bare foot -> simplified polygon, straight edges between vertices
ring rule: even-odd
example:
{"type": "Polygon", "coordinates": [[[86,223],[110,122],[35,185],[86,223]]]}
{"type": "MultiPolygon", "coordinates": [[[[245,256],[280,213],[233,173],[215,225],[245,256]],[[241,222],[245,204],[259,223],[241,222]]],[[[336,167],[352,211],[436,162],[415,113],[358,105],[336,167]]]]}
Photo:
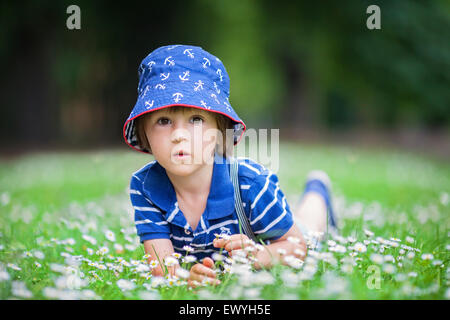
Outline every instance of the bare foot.
{"type": "Polygon", "coordinates": [[[314,232],[325,233],[327,224],[327,209],[326,204],[322,196],[315,192],[307,192],[304,196],[301,201],[297,206],[293,214],[294,214],[295,218],[299,220],[309,230],[314,232]]]}

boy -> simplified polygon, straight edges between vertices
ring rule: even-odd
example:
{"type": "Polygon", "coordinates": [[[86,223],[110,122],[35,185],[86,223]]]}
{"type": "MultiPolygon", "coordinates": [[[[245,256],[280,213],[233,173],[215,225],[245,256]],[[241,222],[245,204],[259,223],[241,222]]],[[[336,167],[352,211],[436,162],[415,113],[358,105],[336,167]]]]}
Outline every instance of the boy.
{"type": "MultiPolygon", "coordinates": [[[[199,47],[179,45],[158,48],[147,56],[141,63],[139,70],[138,100],[123,128],[125,142],[134,149],[154,156],[155,160],[134,173],[130,183],[130,198],[135,210],[135,222],[138,234],[150,261],[155,260],[164,261],[176,252],[192,255],[203,260],[203,264],[196,264],[190,269],[189,284],[210,280],[217,283],[211,255],[223,248],[230,256],[237,250],[249,247],[260,248],[239,231],[239,222],[234,204],[234,189],[230,178],[228,158],[232,152],[232,147],[238,143],[246,129],[245,125],[232,108],[229,101],[229,78],[224,66],[219,59],[199,47]]],[[[304,259],[307,248],[301,232],[297,226],[275,174],[251,159],[238,159],[240,190],[245,212],[254,233],[267,244],[263,250],[255,250],[256,268],[267,267],[279,262],[286,263],[284,256],[293,256],[297,259],[304,259]]],[[[163,275],[163,269],[161,264],[152,270],[153,275],[163,275]]],[[[173,275],[178,265],[169,265],[169,272],[173,275]]],[[[308,225],[315,228],[324,224],[314,221],[308,225]]],[[[324,219],[326,212],[308,220],[324,219]]],[[[320,205],[326,210],[323,199],[320,205]]],[[[309,193],[306,198],[317,196],[309,193]]]]}

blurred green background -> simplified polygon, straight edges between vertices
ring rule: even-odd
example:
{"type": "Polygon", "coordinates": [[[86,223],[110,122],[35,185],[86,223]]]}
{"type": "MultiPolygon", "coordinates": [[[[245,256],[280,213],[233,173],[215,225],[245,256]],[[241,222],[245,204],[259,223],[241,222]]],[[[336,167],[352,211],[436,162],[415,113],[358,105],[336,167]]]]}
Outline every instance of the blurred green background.
{"type": "Polygon", "coordinates": [[[442,0],[428,1],[397,0],[393,1],[348,1],[344,2],[314,1],[244,1],[206,0],[184,1],[173,0],[140,2],[88,1],[5,1],[0,3],[0,140],[0,152],[7,153],[56,148],[126,147],[122,137],[122,127],[137,98],[137,71],[140,60],[159,46],[178,43],[198,45],[222,59],[231,78],[231,103],[249,128],[280,128],[280,138],[307,141],[355,142],[361,145],[403,147],[449,158],[450,114],[450,2],[442,0]],[[77,4],[81,10],[81,30],[69,30],[66,26],[67,6],[77,4]],[[381,30],[369,30],[366,26],[367,6],[377,4],[381,10],[381,30]]]}
{"type": "MultiPolygon", "coordinates": [[[[279,281],[260,295],[264,299],[295,298],[394,299],[450,299],[449,289],[450,117],[450,0],[325,1],[213,0],[124,2],[108,1],[36,1],[0,1],[0,299],[20,298],[49,299],[81,296],[66,283],[62,288],[59,272],[52,269],[52,264],[65,265],[72,253],[87,258],[80,269],[89,281],[87,298],[93,293],[104,299],[131,299],[148,292],[148,281],[131,268],[118,276],[103,264],[103,256],[91,255],[86,249],[108,247],[117,259],[140,260],[144,252],[136,236],[128,190],[130,175],[150,161],[148,156],[131,150],[123,141],[122,128],[137,99],[138,67],[142,59],[159,46],[171,44],[190,44],[202,47],[223,60],[231,79],[231,104],[249,128],[280,129],[279,180],[292,209],[302,192],[306,175],[312,169],[323,169],[329,174],[333,184],[333,198],[342,234],[365,242],[368,250],[357,257],[350,272],[338,253],[339,264],[332,266],[321,260],[315,280],[301,282],[296,288],[279,281]],[[375,251],[383,255],[383,262],[383,283],[381,291],[366,286],[375,251]],[[391,248],[367,243],[366,228],[375,234],[371,240],[380,238],[411,244],[418,253],[411,258],[397,245],[391,248]],[[74,3],[81,8],[81,30],[68,30],[66,9],[74,3]],[[368,6],[374,4],[381,8],[381,30],[369,30],[366,25],[368,6]],[[124,291],[117,285],[120,278],[139,284],[133,294],[124,291]],[[111,230],[118,235],[117,242],[107,240],[104,233],[111,230]],[[94,244],[87,242],[85,236],[94,237],[94,244]]],[[[158,294],[152,298],[175,299],[193,297],[177,287],[158,294]]],[[[229,299],[222,287],[217,294],[205,296],[229,299]]],[[[227,285],[232,294],[239,291],[227,285]]]]}

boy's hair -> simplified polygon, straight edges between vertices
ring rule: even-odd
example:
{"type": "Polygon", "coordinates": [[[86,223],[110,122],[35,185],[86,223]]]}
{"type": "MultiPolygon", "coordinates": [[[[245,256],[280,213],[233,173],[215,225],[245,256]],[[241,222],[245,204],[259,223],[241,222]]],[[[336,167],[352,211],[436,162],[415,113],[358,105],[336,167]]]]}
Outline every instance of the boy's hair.
{"type": "MultiPolygon", "coordinates": [[[[227,135],[227,129],[233,129],[234,124],[233,124],[232,120],[227,117],[213,111],[215,117],[218,130],[221,132],[223,139],[222,143],[220,140],[216,147],[217,152],[225,157],[232,155],[233,149],[233,135],[227,135]]],[[[144,127],[145,118],[151,114],[147,113],[135,119],[135,128],[139,146],[144,149],[148,150],[151,155],[152,151],[145,132],[144,127]]],[[[184,112],[190,107],[178,106],[168,107],[168,112],[172,113],[180,111],[184,112]]]]}

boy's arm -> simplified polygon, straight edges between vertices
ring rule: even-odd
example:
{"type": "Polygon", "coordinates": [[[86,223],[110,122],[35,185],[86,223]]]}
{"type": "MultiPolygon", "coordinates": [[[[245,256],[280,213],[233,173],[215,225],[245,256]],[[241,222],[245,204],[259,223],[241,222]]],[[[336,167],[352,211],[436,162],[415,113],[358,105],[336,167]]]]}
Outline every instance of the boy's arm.
{"type": "MultiPolygon", "coordinates": [[[[256,254],[256,261],[254,265],[255,269],[268,268],[275,264],[280,263],[287,265],[289,263],[284,259],[288,256],[294,257],[301,260],[304,260],[307,251],[307,247],[304,239],[298,227],[294,224],[285,235],[278,239],[273,241],[270,245],[264,245],[262,249],[257,251],[253,250],[256,254]],[[282,254],[278,251],[282,249],[282,254]]],[[[218,248],[223,248],[228,251],[230,255],[233,255],[234,250],[240,250],[254,246],[253,240],[251,242],[245,234],[235,234],[226,239],[218,238],[213,241],[213,245],[218,248]]]]}
{"type": "MultiPolygon", "coordinates": [[[[152,269],[152,276],[164,276],[164,267],[165,269],[164,262],[166,257],[171,255],[174,253],[174,249],[172,243],[170,239],[153,239],[151,240],[147,240],[143,241],[144,249],[146,254],[149,255],[148,261],[149,263],[153,260],[158,261],[158,266],[152,269]]],[[[169,274],[173,276],[175,273],[175,266],[171,267],[168,267],[169,274]]]]}

